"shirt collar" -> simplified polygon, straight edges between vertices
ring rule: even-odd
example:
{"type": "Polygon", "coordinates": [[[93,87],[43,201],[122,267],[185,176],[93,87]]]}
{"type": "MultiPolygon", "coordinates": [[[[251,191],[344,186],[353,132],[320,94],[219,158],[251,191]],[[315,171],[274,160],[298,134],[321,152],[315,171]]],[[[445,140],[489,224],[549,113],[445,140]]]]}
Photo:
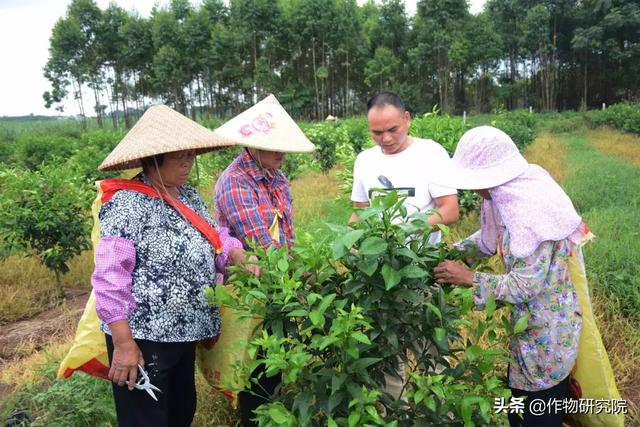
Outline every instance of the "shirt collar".
{"type": "Polygon", "coordinates": [[[270,179],[267,177],[263,170],[251,156],[248,151],[244,149],[239,161],[239,167],[249,175],[256,181],[263,180],[267,182],[271,182],[272,185],[277,185],[281,180],[282,172],[277,169],[275,170],[272,178],[270,179]]]}

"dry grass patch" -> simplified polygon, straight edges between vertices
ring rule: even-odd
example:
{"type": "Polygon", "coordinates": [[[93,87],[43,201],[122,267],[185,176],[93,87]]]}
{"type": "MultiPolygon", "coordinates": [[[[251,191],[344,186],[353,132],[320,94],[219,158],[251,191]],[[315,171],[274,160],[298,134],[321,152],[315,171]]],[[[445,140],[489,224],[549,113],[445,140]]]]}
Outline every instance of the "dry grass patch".
{"type": "MultiPolygon", "coordinates": [[[[27,318],[60,304],[57,292],[54,273],[44,267],[36,257],[15,255],[0,261],[0,269],[3,273],[0,279],[0,324],[27,318]]],[[[86,251],[80,255],[76,257],[69,263],[70,271],[62,277],[63,286],[67,289],[90,289],[90,276],[93,270],[93,258],[92,251],[86,251]]]]}
{"type": "MultiPolygon", "coordinates": [[[[291,182],[293,197],[294,216],[296,224],[304,225],[310,223],[320,217],[326,217],[326,213],[322,209],[325,202],[340,195],[340,183],[336,175],[335,169],[327,173],[317,172],[310,172],[296,179],[291,182]]],[[[342,221],[326,218],[337,222],[346,222],[348,218],[345,217],[342,221]]]]}
{"type": "Polygon", "coordinates": [[[591,131],[587,134],[588,141],[599,151],[608,155],[640,166],[640,137],[605,128],[591,131]]]}
{"type": "Polygon", "coordinates": [[[542,134],[537,137],[533,143],[526,147],[523,154],[529,163],[537,164],[545,169],[557,182],[561,183],[566,178],[566,156],[569,149],[554,136],[550,134],[542,134]]]}

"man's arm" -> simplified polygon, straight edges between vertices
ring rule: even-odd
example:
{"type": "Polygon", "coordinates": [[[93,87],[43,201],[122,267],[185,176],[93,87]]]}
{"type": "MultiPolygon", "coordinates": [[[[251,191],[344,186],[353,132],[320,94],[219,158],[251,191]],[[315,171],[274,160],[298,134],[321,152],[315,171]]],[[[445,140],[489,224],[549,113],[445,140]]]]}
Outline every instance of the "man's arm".
{"type": "Polygon", "coordinates": [[[440,215],[436,214],[431,215],[428,220],[428,223],[432,225],[439,224],[444,224],[446,225],[454,223],[459,219],[459,211],[457,195],[454,194],[435,198],[434,199],[437,209],[440,215]]]}
{"type": "MultiPolygon", "coordinates": [[[[356,208],[365,208],[370,206],[369,202],[353,202],[353,207],[356,208]]],[[[359,218],[356,212],[353,212],[349,219],[349,223],[356,222],[360,219],[359,218]]]]}

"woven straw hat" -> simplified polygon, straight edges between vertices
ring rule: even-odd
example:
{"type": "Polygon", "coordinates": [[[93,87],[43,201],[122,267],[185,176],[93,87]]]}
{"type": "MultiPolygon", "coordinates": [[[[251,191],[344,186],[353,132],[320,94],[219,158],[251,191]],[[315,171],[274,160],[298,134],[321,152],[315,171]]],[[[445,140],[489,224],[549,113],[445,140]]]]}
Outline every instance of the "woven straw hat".
{"type": "Polygon", "coordinates": [[[315,147],[280,104],[274,95],[270,95],[258,103],[230,120],[215,130],[219,134],[244,146],[258,149],[281,152],[312,152],[315,147]]]}
{"type": "Polygon", "coordinates": [[[213,150],[235,145],[232,141],[206,128],[165,105],[155,105],[148,108],[139,120],[107,157],[98,168],[102,171],[123,170],[142,166],[140,159],[151,156],[166,153],[187,150],[195,150],[198,154],[213,150]]]}
{"type": "Polygon", "coordinates": [[[525,172],[528,167],[528,163],[509,136],[499,129],[489,126],[480,126],[467,131],[461,138],[451,159],[447,162],[441,162],[425,172],[429,181],[435,184],[451,188],[476,190],[493,188],[510,181],[525,172]]]}

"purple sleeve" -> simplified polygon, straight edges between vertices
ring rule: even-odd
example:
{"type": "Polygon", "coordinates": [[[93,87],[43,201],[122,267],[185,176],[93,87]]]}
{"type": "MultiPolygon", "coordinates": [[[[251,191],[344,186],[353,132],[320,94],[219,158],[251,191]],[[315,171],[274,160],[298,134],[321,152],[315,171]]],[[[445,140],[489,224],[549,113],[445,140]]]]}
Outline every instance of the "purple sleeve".
{"type": "Polygon", "coordinates": [[[121,237],[106,236],[102,238],[97,245],[95,257],[96,266],[91,279],[96,298],[96,306],[98,317],[107,324],[128,318],[135,308],[136,304],[131,291],[132,281],[132,272],[135,266],[136,252],[133,242],[121,237]]]}
{"type": "Polygon", "coordinates": [[[237,239],[231,236],[227,227],[218,227],[219,234],[222,244],[222,253],[215,258],[216,268],[217,272],[216,277],[216,283],[222,283],[221,280],[226,273],[226,266],[230,263],[229,254],[233,248],[243,249],[242,243],[237,239]]]}

